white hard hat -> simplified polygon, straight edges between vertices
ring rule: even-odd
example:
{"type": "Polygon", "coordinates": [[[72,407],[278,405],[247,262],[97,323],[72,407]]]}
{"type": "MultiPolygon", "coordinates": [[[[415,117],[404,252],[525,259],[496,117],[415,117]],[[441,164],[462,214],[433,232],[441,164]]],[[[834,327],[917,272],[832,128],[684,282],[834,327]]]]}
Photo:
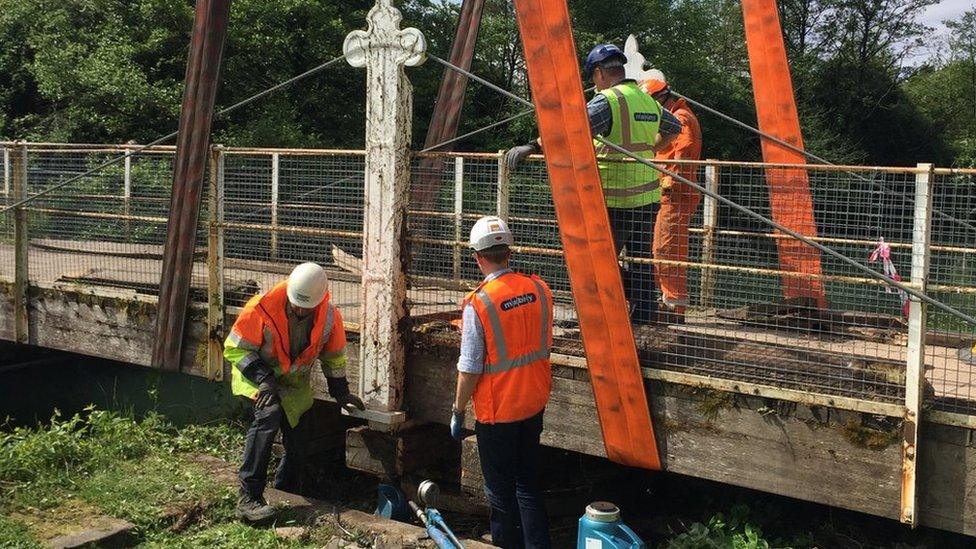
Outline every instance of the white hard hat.
{"type": "Polygon", "coordinates": [[[514,238],[505,221],[497,216],[484,216],[478,220],[472,228],[470,234],[469,245],[476,251],[480,251],[498,245],[505,245],[512,246],[514,243],[514,238]]]}
{"type": "Polygon", "coordinates": [[[287,286],[287,296],[290,303],[294,306],[304,308],[314,308],[322,302],[328,289],[328,278],[324,268],[315,263],[309,262],[301,264],[294,268],[288,279],[287,286]]]}
{"type": "Polygon", "coordinates": [[[657,69],[650,69],[643,74],[640,84],[641,87],[647,94],[654,95],[668,88],[668,83],[663,72],[657,69]]]}

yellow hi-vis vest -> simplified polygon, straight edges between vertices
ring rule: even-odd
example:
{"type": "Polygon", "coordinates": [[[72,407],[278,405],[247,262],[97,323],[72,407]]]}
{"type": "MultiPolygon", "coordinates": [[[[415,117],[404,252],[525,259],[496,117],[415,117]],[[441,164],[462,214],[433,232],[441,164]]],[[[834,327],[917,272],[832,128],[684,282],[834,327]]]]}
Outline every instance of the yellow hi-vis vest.
{"type": "MultiPolygon", "coordinates": [[[[626,81],[598,93],[605,96],[610,106],[612,115],[612,126],[609,135],[604,136],[607,140],[640,157],[652,161],[656,157],[653,147],[660,127],[662,108],[658,102],[640,89],[635,81],[626,81]]],[[[660,202],[661,195],[658,171],[594,140],[598,161],[598,165],[607,206],[611,208],[633,208],[660,202]]]]}
{"type": "Polygon", "coordinates": [[[308,347],[295,359],[291,358],[288,338],[287,301],[287,281],[282,281],[265,294],[256,295],[246,303],[224,343],[224,356],[232,365],[232,394],[255,399],[259,388],[241,373],[242,369],[259,358],[271,367],[278,383],[282,408],[292,428],[297,426],[299,419],[313,405],[313,389],[311,385],[311,369],[321,359],[324,373],[329,377],[345,377],[345,353],[346,339],[341,313],[332,303],[328,293],[316,310],[308,347]]]}

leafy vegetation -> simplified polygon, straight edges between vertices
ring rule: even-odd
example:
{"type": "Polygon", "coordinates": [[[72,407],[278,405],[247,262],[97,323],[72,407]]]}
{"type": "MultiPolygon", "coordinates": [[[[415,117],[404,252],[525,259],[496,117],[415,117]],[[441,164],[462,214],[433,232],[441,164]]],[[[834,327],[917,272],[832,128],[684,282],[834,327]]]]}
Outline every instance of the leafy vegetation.
{"type": "Polygon", "coordinates": [[[751,522],[749,508],[743,505],[732,507],[728,516],[719,513],[713,516],[705,523],[697,522],[691,525],[687,531],[676,536],[663,545],[663,549],[763,549],[810,546],[810,540],[802,538],[786,542],[779,540],[771,542],[765,538],[760,528],[751,522]]]}
{"type": "Polygon", "coordinates": [[[164,522],[186,506],[203,505],[208,519],[231,517],[236,495],[235,490],[212,479],[207,471],[187,458],[190,453],[204,453],[237,458],[242,444],[242,429],[228,424],[204,427],[192,426],[177,430],[160,415],[151,413],[140,421],[114,412],[90,408],[67,419],[56,415],[48,425],[35,429],[20,427],[0,434],[0,509],[6,518],[0,525],[0,545],[21,545],[32,536],[49,537],[70,524],[85,520],[95,512],[131,521],[142,535],[165,528],[164,522]]]}
{"type": "MultiPolygon", "coordinates": [[[[976,10],[950,22],[944,38],[918,22],[922,12],[936,0],[783,0],[778,3],[807,147],[839,163],[907,164],[924,161],[965,166],[976,161],[976,10]]],[[[11,46],[0,52],[0,138],[85,142],[147,141],[175,129],[192,16],[191,4],[183,0],[0,0],[0,40],[11,46]]],[[[622,43],[628,34],[636,34],[649,63],[665,71],[676,90],[748,122],[755,118],[740,6],[735,0],[619,0],[612,11],[594,0],[570,0],[580,59],[594,42],[622,43]]],[[[346,2],[236,0],[233,6],[218,103],[225,106],[340,55],[342,39],[350,29],[363,27],[370,0],[346,2]]],[[[359,147],[363,143],[363,73],[339,62],[321,74],[242,109],[214,126],[216,140],[230,145],[359,147]]],[[[529,94],[518,30],[509,0],[487,0],[472,70],[522,96],[529,94]]],[[[422,28],[433,54],[448,56],[460,3],[452,0],[406,0],[397,3],[406,24],[422,28]]],[[[758,159],[758,140],[711,116],[702,116],[706,157],[758,159]]],[[[473,82],[467,90],[461,134],[521,111],[522,107],[473,82]]],[[[422,144],[443,69],[434,62],[408,72],[414,87],[415,145],[422,144]]],[[[504,127],[469,138],[458,146],[471,150],[496,150],[527,139],[536,132],[532,117],[524,117],[504,127]]]]}

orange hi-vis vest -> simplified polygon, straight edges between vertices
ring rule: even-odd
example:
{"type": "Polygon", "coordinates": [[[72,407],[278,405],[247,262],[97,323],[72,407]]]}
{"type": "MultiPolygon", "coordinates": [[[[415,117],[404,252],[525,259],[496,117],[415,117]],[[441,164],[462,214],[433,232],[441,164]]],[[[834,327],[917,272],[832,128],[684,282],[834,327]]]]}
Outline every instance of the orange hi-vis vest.
{"type": "Polygon", "coordinates": [[[311,384],[311,369],[324,352],[340,352],[345,348],[346,340],[340,312],[332,305],[328,292],[315,312],[308,346],[293,361],[290,355],[289,326],[286,309],[288,301],[286,290],[288,281],[282,281],[265,294],[252,297],[244,306],[224,344],[224,355],[232,364],[232,380],[231,387],[233,394],[253,399],[258,394],[258,386],[240,373],[246,366],[259,358],[272,368],[277,379],[283,408],[291,426],[297,426],[300,417],[313,405],[313,390],[311,384]]]}
{"type": "Polygon", "coordinates": [[[312,367],[334,329],[336,311],[330,302],[330,294],[327,294],[316,310],[308,346],[293,361],[290,355],[287,312],[287,281],[282,281],[265,294],[255,296],[246,303],[231,331],[230,339],[240,346],[247,347],[259,352],[262,359],[273,368],[278,376],[287,375],[294,370],[312,367]]]}
{"type": "Polygon", "coordinates": [[[518,421],[534,416],[546,407],[552,384],[550,358],[552,342],[553,301],[549,287],[538,277],[511,272],[484,283],[465,298],[462,308],[468,304],[473,307],[484,329],[486,354],[484,371],[478,382],[473,397],[476,419],[482,423],[504,423],[518,421]]]}

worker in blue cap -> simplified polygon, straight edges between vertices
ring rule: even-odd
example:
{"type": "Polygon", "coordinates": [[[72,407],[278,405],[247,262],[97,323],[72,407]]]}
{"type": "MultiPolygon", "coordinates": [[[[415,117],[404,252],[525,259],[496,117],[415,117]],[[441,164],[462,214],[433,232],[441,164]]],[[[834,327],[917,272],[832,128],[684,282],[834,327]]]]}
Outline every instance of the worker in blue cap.
{"type": "MultiPolygon", "coordinates": [[[[584,64],[583,77],[593,81],[597,93],[587,106],[592,136],[599,136],[639,157],[653,162],[656,150],[665,148],[681,131],[681,122],[643,90],[635,80],[627,78],[624,66],[628,58],[616,45],[604,44],[592,48],[584,64]]],[[[660,173],[652,167],[631,160],[625,154],[594,140],[603,189],[618,255],[622,250],[628,258],[651,259],[655,219],[661,199],[660,173]]],[[[650,324],[656,320],[657,300],[652,263],[628,263],[621,273],[633,323],[639,325],[650,324]]],[[[542,143],[538,140],[512,148],[506,154],[506,165],[510,170],[516,168],[528,155],[542,153],[542,143]]]]}

